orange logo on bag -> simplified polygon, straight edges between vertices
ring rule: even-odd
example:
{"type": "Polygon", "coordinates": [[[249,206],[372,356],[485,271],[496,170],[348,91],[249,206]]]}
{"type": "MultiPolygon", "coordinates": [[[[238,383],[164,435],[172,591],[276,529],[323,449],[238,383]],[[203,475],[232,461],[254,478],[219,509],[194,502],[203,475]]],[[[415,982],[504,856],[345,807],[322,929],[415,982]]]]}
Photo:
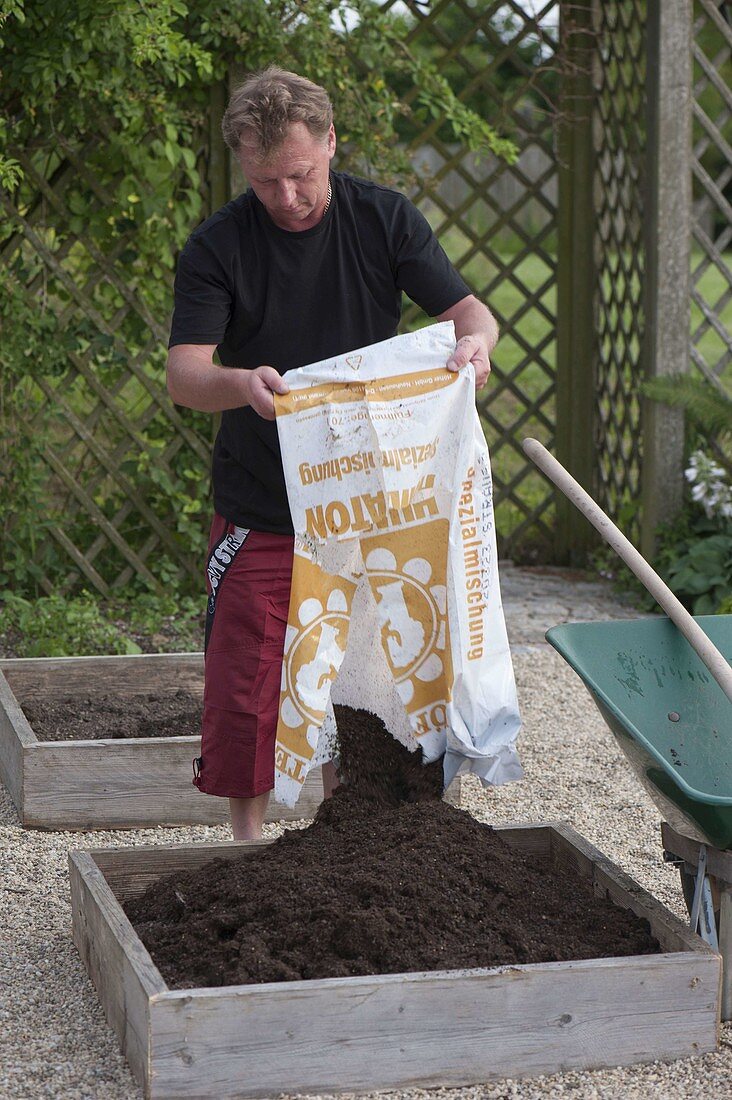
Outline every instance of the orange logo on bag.
{"type": "Polygon", "coordinates": [[[336,588],[324,609],[319,600],[309,597],[300,604],[299,613],[302,627],[288,652],[284,667],[288,694],[303,718],[316,722],[322,719],[323,710],[318,704],[324,685],[333,681],[344,657],[348,631],[348,619],[340,608],[342,592],[336,588]],[[328,610],[329,606],[335,606],[339,610],[328,610]]]}
{"type": "Polygon", "coordinates": [[[284,654],[276,753],[276,765],[279,770],[301,781],[303,766],[311,760],[317,746],[318,734],[323,722],[331,684],[336,676],[345,654],[353,596],[356,585],[342,577],[326,574],[308,557],[295,553],[293,579],[284,654]]]}
{"type": "Polygon", "coordinates": [[[400,697],[410,715],[415,733],[420,736],[445,724],[445,705],[451,697],[453,677],[447,611],[447,558],[449,534],[449,521],[441,519],[361,540],[361,547],[370,587],[386,622],[382,629],[382,644],[400,697]]]}

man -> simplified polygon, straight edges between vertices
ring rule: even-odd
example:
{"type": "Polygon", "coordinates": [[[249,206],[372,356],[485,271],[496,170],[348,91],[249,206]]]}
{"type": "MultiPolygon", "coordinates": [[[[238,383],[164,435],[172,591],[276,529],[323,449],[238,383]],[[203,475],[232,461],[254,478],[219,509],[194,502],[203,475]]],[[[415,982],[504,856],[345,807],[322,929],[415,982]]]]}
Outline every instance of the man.
{"type": "MultiPolygon", "coordinates": [[[[223,414],[213,456],[214,517],[209,554],[205,692],[201,758],[194,762],[195,782],[203,792],[229,798],[235,839],[259,838],[274,777],[274,747],[293,552],[293,536],[274,416],[274,393],[287,393],[286,371],[395,336],[403,290],[435,319],[454,321],[458,341],[447,367],[455,371],[473,362],[477,388],[485,383],[498,333],[496,321],[455,272],[422,215],[398,192],[329,169],[337,145],[332,110],[326,91],[302,77],[273,67],[250,77],[233,95],[223,119],[223,134],[251,188],[217,212],[192,234],[179,260],[168,365],[168,389],[176,404],[223,414]]],[[[322,769],[326,798],[337,783],[331,764],[322,769]]]]}

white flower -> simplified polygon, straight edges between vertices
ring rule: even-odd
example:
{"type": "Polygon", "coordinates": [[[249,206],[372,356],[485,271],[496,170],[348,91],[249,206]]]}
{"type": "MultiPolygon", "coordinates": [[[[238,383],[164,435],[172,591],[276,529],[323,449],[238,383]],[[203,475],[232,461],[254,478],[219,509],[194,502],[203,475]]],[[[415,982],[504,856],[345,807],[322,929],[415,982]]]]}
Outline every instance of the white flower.
{"type": "Polygon", "coordinates": [[[732,517],[732,486],[724,469],[702,451],[697,451],[690,458],[685,474],[687,480],[691,486],[691,495],[693,500],[701,505],[709,519],[717,516],[728,518],[732,517]]]}

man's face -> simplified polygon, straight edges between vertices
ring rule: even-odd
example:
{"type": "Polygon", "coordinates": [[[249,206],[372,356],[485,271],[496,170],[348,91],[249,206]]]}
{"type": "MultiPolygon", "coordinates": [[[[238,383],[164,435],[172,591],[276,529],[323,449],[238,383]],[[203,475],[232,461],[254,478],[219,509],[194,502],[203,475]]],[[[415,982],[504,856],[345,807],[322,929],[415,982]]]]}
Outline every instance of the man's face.
{"type": "Polygon", "coordinates": [[[238,154],[239,163],[254,192],[277,226],[295,232],[311,228],[320,221],[327,198],[330,161],[335,153],[336,141],[333,125],[325,139],[315,138],[302,121],[292,124],[285,142],[265,160],[258,158],[252,148],[242,144],[238,154]]]}

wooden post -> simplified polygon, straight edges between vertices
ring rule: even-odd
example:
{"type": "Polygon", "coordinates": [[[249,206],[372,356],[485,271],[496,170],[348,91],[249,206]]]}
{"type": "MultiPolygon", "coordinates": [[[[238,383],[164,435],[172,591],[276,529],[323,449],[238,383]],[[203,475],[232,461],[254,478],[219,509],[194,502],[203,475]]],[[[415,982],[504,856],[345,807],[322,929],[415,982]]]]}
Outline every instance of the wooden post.
{"type": "MultiPolygon", "coordinates": [[[[559,191],[558,214],[557,343],[556,456],[588,492],[594,493],[594,433],[596,368],[595,303],[596,270],[593,245],[595,233],[593,194],[594,156],[592,126],[593,104],[593,69],[596,45],[592,24],[592,0],[573,0],[560,6],[560,30],[564,66],[558,134],[558,171],[559,191]]],[[[557,494],[555,550],[556,562],[582,564],[595,533],[562,494],[557,494]]]]}
{"type": "MultiPolygon", "coordinates": [[[[692,148],[692,0],[677,0],[672,4],[651,0],[648,5],[647,50],[647,150],[645,323],[644,364],[646,378],[680,375],[688,370],[690,333],[691,164],[692,148]]],[[[646,558],[654,557],[656,529],[661,522],[671,520],[681,507],[683,486],[684,411],[644,399],[642,421],[643,461],[641,485],[642,505],[641,549],[646,558]]]]}
{"type": "Polygon", "coordinates": [[[228,82],[219,82],[211,86],[209,104],[209,128],[208,143],[209,147],[208,172],[209,214],[213,213],[226,203],[231,196],[229,180],[230,176],[229,151],[223,139],[221,128],[221,122],[228,100],[228,82]]]}

